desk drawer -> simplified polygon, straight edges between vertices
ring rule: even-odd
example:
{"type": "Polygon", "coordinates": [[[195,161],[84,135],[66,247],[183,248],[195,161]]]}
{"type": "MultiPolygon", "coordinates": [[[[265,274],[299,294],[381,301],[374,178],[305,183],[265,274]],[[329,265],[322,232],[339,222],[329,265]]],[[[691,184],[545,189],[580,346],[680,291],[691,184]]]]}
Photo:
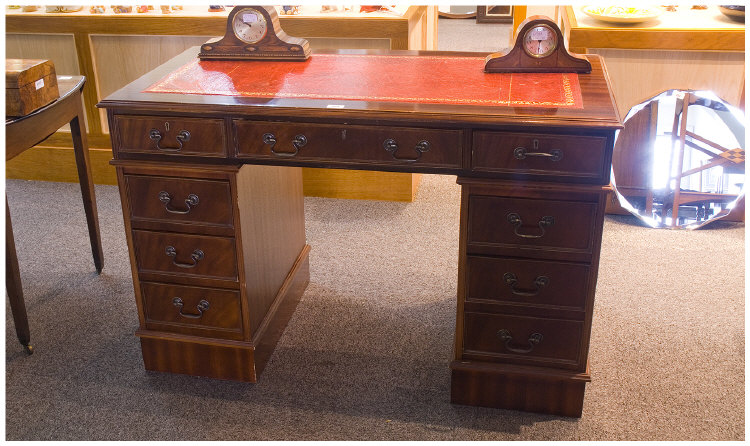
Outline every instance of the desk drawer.
{"type": "Polygon", "coordinates": [[[500,173],[507,173],[512,176],[525,175],[534,176],[544,180],[556,179],[561,181],[586,182],[601,184],[607,183],[609,178],[609,164],[610,156],[607,156],[607,138],[602,136],[590,136],[479,131],[474,133],[473,140],[471,166],[473,171],[500,173]]]}
{"type": "Polygon", "coordinates": [[[514,255],[526,255],[535,251],[545,250],[553,258],[567,259],[566,254],[577,254],[576,259],[588,257],[592,254],[597,203],[587,202],[516,198],[496,196],[471,195],[469,198],[467,243],[471,253],[490,253],[514,255]],[[476,251],[471,251],[474,248],[484,248],[476,251]],[[512,251],[519,248],[523,251],[512,251]]]}
{"type": "Polygon", "coordinates": [[[230,183],[226,181],[139,175],[124,175],[131,216],[131,220],[152,220],[168,222],[195,223],[232,227],[233,223],[232,201],[230,183]]]}
{"type": "Polygon", "coordinates": [[[184,334],[231,339],[242,339],[242,325],[240,295],[238,291],[145,282],[141,284],[142,297],[147,329],[180,333],[184,334]]]}
{"type": "Polygon", "coordinates": [[[582,339],[584,323],[577,321],[493,314],[466,312],[464,318],[464,357],[471,359],[471,355],[479,359],[495,359],[522,364],[543,364],[559,367],[574,368],[578,365],[582,339]]]}
{"type": "Polygon", "coordinates": [[[215,119],[152,117],[139,117],[119,115],[114,118],[117,137],[116,152],[142,153],[163,155],[184,156],[226,157],[225,127],[223,119],[215,119]]]}
{"type": "Polygon", "coordinates": [[[239,157],[283,159],[305,159],[309,160],[377,163],[389,165],[404,165],[461,168],[461,130],[447,130],[347,125],[308,124],[235,120],[234,127],[239,157]]]}
{"type": "Polygon", "coordinates": [[[501,303],[527,306],[531,308],[563,308],[584,311],[591,279],[591,267],[587,264],[564,262],[474,256],[468,255],[466,261],[466,301],[501,303]]]}
{"type": "Polygon", "coordinates": [[[160,232],[133,230],[133,242],[138,270],[142,273],[159,273],[236,281],[238,278],[235,242],[234,238],[205,236],[160,232]]]}

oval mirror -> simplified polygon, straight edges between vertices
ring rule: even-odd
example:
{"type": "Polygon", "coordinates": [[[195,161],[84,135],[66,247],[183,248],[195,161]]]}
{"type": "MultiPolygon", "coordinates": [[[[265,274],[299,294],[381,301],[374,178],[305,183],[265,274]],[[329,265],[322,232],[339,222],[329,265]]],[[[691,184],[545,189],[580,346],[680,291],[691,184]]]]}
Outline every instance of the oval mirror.
{"type": "Polygon", "coordinates": [[[652,227],[681,228],[694,229],[726,216],[744,196],[744,155],[745,139],[744,114],[709,91],[669,90],[632,108],[625,119],[624,128],[616,134],[612,165],[612,182],[621,206],[652,227]]]}

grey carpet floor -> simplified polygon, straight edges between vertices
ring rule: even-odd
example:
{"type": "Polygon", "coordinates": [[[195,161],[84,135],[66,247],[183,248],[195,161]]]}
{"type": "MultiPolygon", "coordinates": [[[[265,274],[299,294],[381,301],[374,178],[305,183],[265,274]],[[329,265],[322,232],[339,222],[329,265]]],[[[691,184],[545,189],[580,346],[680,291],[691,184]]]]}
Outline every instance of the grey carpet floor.
{"type": "Polygon", "coordinates": [[[454,331],[459,193],[455,178],[425,175],[415,203],[403,203],[305,198],[307,237],[311,247],[311,282],[258,384],[245,384],[144,371],[136,331],[137,319],[118,193],[114,186],[96,186],[105,257],[103,274],[94,271],[77,185],[13,180],[6,181],[35,352],[27,357],[16,340],[13,323],[6,303],[6,439],[11,440],[678,440],[743,440],[745,423],[744,366],[744,225],[721,222],[694,232],[642,228],[631,217],[606,217],[590,353],[592,381],[588,386],[581,420],[503,410],[450,405],[449,400],[449,360],[454,331]]]}

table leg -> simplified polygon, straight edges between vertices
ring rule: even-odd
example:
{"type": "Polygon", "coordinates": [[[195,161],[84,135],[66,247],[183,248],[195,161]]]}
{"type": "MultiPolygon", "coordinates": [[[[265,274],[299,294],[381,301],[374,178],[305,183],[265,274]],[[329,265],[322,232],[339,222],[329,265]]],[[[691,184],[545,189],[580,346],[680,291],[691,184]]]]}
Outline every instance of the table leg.
{"type": "Polygon", "coordinates": [[[83,109],[80,100],[77,104],[78,111],[77,116],[70,121],[70,125],[80,185],[85,213],[87,221],[94,262],[97,272],[100,273],[103,267],[103,255],[97,211],[94,186],[90,168],[87,139],[84,121],[83,109]]]}
{"type": "Polygon", "coordinates": [[[13,234],[10,214],[6,194],[6,288],[8,295],[17,335],[19,341],[24,347],[29,355],[33,352],[33,348],[30,344],[30,332],[24,300],[16,251],[13,234]]]}

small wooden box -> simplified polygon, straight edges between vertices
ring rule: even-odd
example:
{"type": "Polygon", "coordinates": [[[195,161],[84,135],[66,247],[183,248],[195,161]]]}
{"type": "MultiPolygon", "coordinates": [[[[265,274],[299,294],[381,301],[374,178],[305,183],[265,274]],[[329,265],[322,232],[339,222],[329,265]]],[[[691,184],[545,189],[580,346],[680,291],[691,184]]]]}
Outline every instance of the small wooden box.
{"type": "Polygon", "coordinates": [[[32,59],[6,59],[6,116],[23,116],[41,108],[59,98],[59,91],[53,62],[48,60],[32,59]]]}

